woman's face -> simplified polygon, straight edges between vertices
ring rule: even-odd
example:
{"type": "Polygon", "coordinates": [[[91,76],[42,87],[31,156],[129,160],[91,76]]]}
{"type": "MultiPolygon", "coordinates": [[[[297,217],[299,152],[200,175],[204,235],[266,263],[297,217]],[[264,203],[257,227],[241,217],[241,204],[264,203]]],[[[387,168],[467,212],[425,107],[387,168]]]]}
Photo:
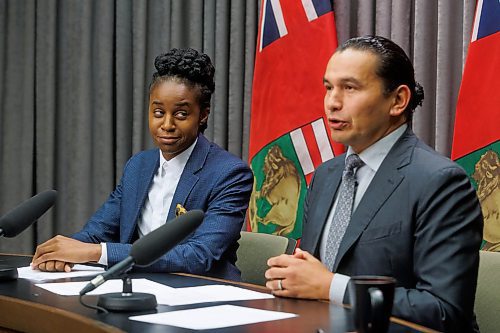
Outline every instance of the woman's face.
{"type": "Polygon", "coordinates": [[[160,149],[165,159],[170,160],[192,145],[198,136],[200,124],[207,122],[209,112],[209,108],[201,109],[198,100],[199,89],[195,87],[190,87],[174,80],[167,80],[155,84],[151,90],[149,102],[149,129],[154,142],[160,149]]]}

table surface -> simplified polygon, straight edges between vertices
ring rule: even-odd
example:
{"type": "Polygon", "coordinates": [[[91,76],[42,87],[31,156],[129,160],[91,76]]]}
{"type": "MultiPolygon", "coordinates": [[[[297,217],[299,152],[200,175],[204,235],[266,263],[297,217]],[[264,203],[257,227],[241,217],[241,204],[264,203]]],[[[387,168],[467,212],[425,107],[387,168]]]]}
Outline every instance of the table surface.
{"type": "MultiPolygon", "coordinates": [[[[11,281],[0,281],[0,313],[8,319],[10,301],[18,301],[23,303],[17,305],[21,308],[27,304],[49,308],[50,313],[63,314],[86,320],[101,325],[104,331],[120,331],[115,328],[128,332],[150,333],[155,332],[193,332],[192,330],[170,326],[144,323],[128,320],[129,316],[133,315],[165,312],[224,304],[230,304],[261,309],[286,312],[298,314],[295,318],[203,331],[207,333],[218,332],[315,332],[345,332],[354,331],[350,310],[346,308],[325,302],[305,300],[280,298],[256,300],[209,303],[179,306],[158,305],[156,310],[147,312],[121,313],[112,312],[104,314],[85,307],[80,304],[77,296],[61,296],[35,286],[35,282],[23,279],[11,281]]],[[[146,278],[173,287],[182,287],[217,284],[228,284],[266,292],[265,288],[258,286],[183,274],[145,273],[132,273],[131,278],[146,278]]],[[[426,328],[392,317],[389,332],[433,332],[426,328]]],[[[0,255],[0,264],[18,267],[27,266],[31,258],[27,256],[0,255]]],[[[85,303],[97,304],[97,296],[84,296],[85,303]]],[[[78,278],[54,280],[49,282],[82,281],[90,278],[78,278]]],[[[0,319],[0,325],[5,327],[5,322],[0,319]]],[[[75,331],[68,327],[68,331],[75,331]]]]}

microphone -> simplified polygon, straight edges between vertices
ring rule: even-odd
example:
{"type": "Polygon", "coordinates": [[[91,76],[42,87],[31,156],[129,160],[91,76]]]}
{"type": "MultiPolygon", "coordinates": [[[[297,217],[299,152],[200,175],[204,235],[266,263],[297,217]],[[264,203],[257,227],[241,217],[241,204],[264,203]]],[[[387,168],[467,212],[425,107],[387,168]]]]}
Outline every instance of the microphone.
{"type": "Polygon", "coordinates": [[[21,232],[32,224],[36,220],[40,217],[50,208],[54,205],[57,195],[57,191],[53,190],[47,190],[36,195],[20,204],[16,207],[0,218],[0,236],[8,237],[8,238],[17,236],[21,232]]]}
{"type": "Polygon", "coordinates": [[[176,245],[182,241],[196,229],[203,222],[204,216],[204,212],[201,210],[191,210],[177,217],[171,221],[160,227],[134,242],[129,255],[135,259],[135,265],[143,267],[148,266],[155,262],[160,257],[176,245]]]}
{"type": "MultiPolygon", "coordinates": [[[[7,238],[14,237],[27,228],[50,208],[54,205],[57,195],[57,191],[53,190],[47,190],[36,195],[20,204],[16,207],[0,218],[0,236],[9,237],[7,238]]],[[[17,268],[0,264],[0,281],[14,280],[18,278],[18,273],[17,268]]]]}
{"type": "Polygon", "coordinates": [[[95,289],[109,279],[118,275],[123,272],[124,273],[131,269],[134,264],[134,259],[130,256],[129,256],[113,266],[109,269],[94,278],[80,291],[79,295],[84,295],[89,292],[95,289]]]}
{"type": "Polygon", "coordinates": [[[135,265],[140,266],[147,266],[153,263],[172,248],[182,241],[198,227],[202,223],[204,216],[203,210],[192,210],[170,221],[134,242],[131,248],[129,256],[120,262],[111,267],[110,269],[94,278],[80,291],[80,295],[84,295],[93,290],[111,278],[128,271],[135,265]]]}

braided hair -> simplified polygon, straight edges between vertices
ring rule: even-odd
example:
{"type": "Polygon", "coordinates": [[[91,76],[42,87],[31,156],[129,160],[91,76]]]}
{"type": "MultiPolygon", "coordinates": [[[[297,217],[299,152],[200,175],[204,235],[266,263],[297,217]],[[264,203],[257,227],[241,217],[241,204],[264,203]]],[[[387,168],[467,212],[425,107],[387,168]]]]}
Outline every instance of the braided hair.
{"type": "MultiPolygon", "coordinates": [[[[170,80],[175,80],[188,86],[199,90],[198,101],[200,109],[210,108],[211,97],[215,89],[215,84],[214,79],[215,69],[209,56],[191,48],[181,49],[175,48],[167,52],[159,55],[155,58],[154,64],[157,71],[153,75],[150,87],[150,92],[158,83],[170,80]]],[[[207,123],[200,124],[200,132],[204,132],[207,127],[207,123]]]]}

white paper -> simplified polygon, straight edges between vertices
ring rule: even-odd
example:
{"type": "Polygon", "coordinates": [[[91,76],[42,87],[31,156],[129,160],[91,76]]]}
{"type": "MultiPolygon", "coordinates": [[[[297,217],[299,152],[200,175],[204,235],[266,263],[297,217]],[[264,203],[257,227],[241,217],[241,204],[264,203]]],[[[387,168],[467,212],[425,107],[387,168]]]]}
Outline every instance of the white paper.
{"type": "Polygon", "coordinates": [[[167,325],[196,330],[214,329],[242,325],[290,318],[298,316],[296,314],[257,309],[231,305],[222,305],[218,306],[200,308],[167,312],[154,314],[128,317],[132,320],[156,324],[167,325]]]}
{"type": "Polygon", "coordinates": [[[36,269],[32,269],[31,266],[22,267],[18,268],[18,277],[21,278],[37,281],[44,281],[64,278],[68,278],[86,276],[94,276],[104,272],[104,268],[100,267],[78,264],[73,267],[71,272],[44,272],[36,269]]]}
{"type": "MultiPolygon", "coordinates": [[[[78,282],[45,283],[37,284],[35,285],[39,287],[60,295],[69,296],[79,295],[80,290],[84,288],[88,283],[88,281],[80,281],[78,282]]],[[[132,279],[132,284],[133,292],[137,292],[155,294],[163,294],[168,293],[174,288],[146,279],[132,279]]],[[[123,292],[123,283],[121,279],[112,279],[105,282],[94,290],[86,294],[89,295],[99,295],[108,293],[123,292]]]]}
{"type": "Polygon", "coordinates": [[[174,290],[174,295],[168,299],[167,298],[163,299],[165,303],[159,303],[173,306],[174,305],[183,305],[208,302],[224,302],[244,300],[264,299],[275,298],[271,294],[259,292],[233,286],[225,285],[207,285],[205,286],[190,287],[182,288],[178,288],[174,290]]]}
{"type": "MultiPolygon", "coordinates": [[[[158,304],[174,306],[175,305],[184,305],[209,302],[221,302],[275,298],[270,294],[253,291],[247,289],[225,285],[210,285],[194,287],[180,288],[174,288],[146,279],[132,279],[132,291],[154,294],[158,304]]],[[[60,295],[67,296],[79,295],[80,290],[89,282],[83,281],[81,282],[39,283],[35,285],[39,287],[60,295]]],[[[123,284],[121,279],[112,279],[107,281],[93,291],[88,293],[90,295],[97,295],[115,292],[121,292],[123,289],[123,284]]]]}

